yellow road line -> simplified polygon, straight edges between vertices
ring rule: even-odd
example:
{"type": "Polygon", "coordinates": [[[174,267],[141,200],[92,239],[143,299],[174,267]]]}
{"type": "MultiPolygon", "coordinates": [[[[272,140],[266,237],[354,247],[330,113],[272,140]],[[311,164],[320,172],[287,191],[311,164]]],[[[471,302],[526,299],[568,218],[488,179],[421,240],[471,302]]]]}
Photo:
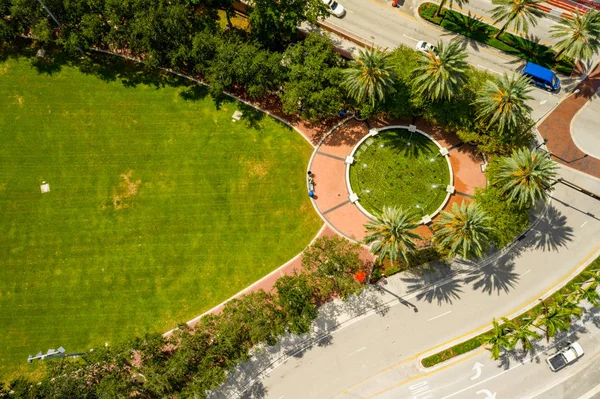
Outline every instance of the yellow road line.
{"type": "MultiPolygon", "coordinates": [[[[484,325],[445,342],[420,352],[410,357],[385,368],[368,377],[365,378],[349,388],[345,390],[342,394],[335,397],[338,398],[349,393],[362,385],[366,382],[399,366],[415,359],[426,353],[431,352],[443,346],[447,346],[453,342],[459,341],[467,336],[472,335],[482,330],[487,329],[492,326],[492,323],[488,323],[484,325]]],[[[600,249],[600,245],[597,245],[589,254],[566,274],[553,284],[530,300],[506,314],[500,317],[507,317],[521,310],[525,307],[538,300],[538,298],[542,297],[570,276],[583,264],[600,249]]],[[[418,378],[420,376],[425,376],[460,363],[471,357],[468,357],[463,360],[453,362],[432,372],[412,377],[412,379],[418,378]]]]}
{"type": "Polygon", "coordinates": [[[429,376],[453,366],[464,362],[486,351],[484,350],[479,350],[457,361],[439,368],[430,372],[420,374],[413,376],[394,384],[387,387],[379,391],[364,398],[365,399],[369,399],[373,398],[398,387],[412,381],[429,376]]]}

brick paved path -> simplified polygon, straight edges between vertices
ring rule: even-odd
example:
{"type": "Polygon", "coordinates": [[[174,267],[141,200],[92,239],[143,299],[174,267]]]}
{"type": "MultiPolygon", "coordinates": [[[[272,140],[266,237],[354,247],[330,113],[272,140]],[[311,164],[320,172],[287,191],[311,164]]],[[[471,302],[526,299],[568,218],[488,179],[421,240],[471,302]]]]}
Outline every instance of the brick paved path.
{"type": "Polygon", "coordinates": [[[600,178],[600,159],[595,158],[581,151],[572,140],[571,133],[571,122],[576,114],[595,94],[600,87],[600,63],[598,63],[586,79],[583,80],[577,87],[581,92],[571,95],[561,102],[558,106],[541,124],[538,129],[543,138],[548,140],[547,146],[554,159],[570,167],[594,176],[600,178]]]}
{"type": "MultiPolygon", "coordinates": [[[[340,127],[324,140],[315,152],[310,168],[316,183],[315,189],[316,197],[313,201],[315,207],[325,221],[336,230],[347,237],[359,241],[363,239],[365,235],[364,224],[368,222],[369,218],[350,202],[345,179],[346,166],[344,161],[361,138],[368,134],[368,128],[366,123],[352,119],[340,127]]],[[[460,143],[459,139],[454,135],[445,134],[422,121],[417,121],[416,125],[418,129],[427,133],[437,140],[440,145],[450,150],[450,160],[454,173],[454,184],[456,191],[444,208],[448,210],[453,202],[469,201],[476,187],[484,187],[486,183],[485,175],[481,171],[482,158],[476,154],[474,147],[460,143]]],[[[395,121],[379,120],[371,123],[372,127],[377,128],[393,125],[410,125],[408,121],[395,121]]],[[[416,231],[427,239],[432,235],[428,227],[422,225],[416,231]]]]}

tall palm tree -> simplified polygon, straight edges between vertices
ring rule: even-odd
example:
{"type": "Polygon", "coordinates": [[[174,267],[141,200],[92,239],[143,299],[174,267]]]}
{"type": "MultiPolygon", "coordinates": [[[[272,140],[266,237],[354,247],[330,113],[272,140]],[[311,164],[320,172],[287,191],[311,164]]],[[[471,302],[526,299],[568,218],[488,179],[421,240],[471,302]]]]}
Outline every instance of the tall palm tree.
{"type": "Polygon", "coordinates": [[[581,286],[577,287],[577,298],[580,302],[580,300],[585,300],[595,307],[600,307],[600,295],[597,290],[599,284],[595,282],[591,284],[586,288],[584,288],[581,286]]]}
{"type": "Polygon", "coordinates": [[[482,343],[490,346],[491,358],[494,360],[498,360],[502,349],[511,349],[514,347],[514,343],[510,340],[508,335],[510,331],[507,324],[508,320],[506,318],[502,318],[503,324],[500,325],[494,317],[493,321],[493,325],[492,329],[489,334],[484,335],[481,339],[482,343]]]}
{"type": "Polygon", "coordinates": [[[501,21],[505,21],[505,23],[495,36],[496,39],[502,34],[507,27],[512,26],[515,30],[527,34],[529,29],[529,23],[534,27],[537,23],[537,18],[543,17],[543,12],[536,6],[543,2],[539,0],[492,0],[492,4],[497,5],[492,10],[492,16],[495,24],[501,21]]]}
{"type": "Polygon", "coordinates": [[[578,9],[576,13],[571,15],[571,19],[563,17],[559,24],[551,27],[551,36],[555,38],[562,39],[554,46],[559,50],[555,57],[556,60],[563,54],[575,59],[587,60],[591,58],[600,51],[600,11],[591,10],[581,15],[578,9]]]}
{"type": "Polygon", "coordinates": [[[518,324],[510,319],[505,322],[511,331],[510,336],[512,340],[512,344],[514,347],[517,343],[521,343],[522,350],[526,352],[530,351],[532,347],[532,341],[541,338],[540,334],[530,328],[534,320],[530,320],[522,324],[518,324]]]}
{"type": "Polygon", "coordinates": [[[513,152],[512,156],[500,158],[492,174],[491,179],[492,184],[498,186],[503,193],[508,196],[509,202],[515,201],[521,207],[529,207],[535,204],[539,200],[546,200],[548,193],[551,188],[551,183],[556,175],[556,166],[555,162],[549,159],[546,155],[539,151],[523,148],[513,152]]]}
{"type": "Polygon", "coordinates": [[[448,249],[451,255],[458,254],[466,258],[474,256],[478,257],[482,255],[488,241],[491,228],[490,223],[490,219],[485,212],[474,202],[469,204],[462,202],[460,205],[453,203],[451,212],[443,211],[439,219],[434,222],[434,239],[440,246],[448,249]]]}
{"type": "Polygon", "coordinates": [[[531,92],[531,85],[528,77],[516,74],[509,75],[505,74],[497,78],[486,82],[478,93],[474,103],[478,108],[478,114],[477,118],[491,125],[496,124],[500,132],[515,130],[528,118],[532,110],[526,101],[534,98],[528,94],[531,92]]]}
{"type": "Polygon", "coordinates": [[[383,211],[379,214],[375,214],[375,220],[369,222],[365,225],[366,229],[369,234],[365,237],[364,242],[371,245],[371,252],[379,257],[381,261],[387,258],[394,264],[400,256],[407,262],[407,252],[415,249],[414,240],[423,238],[419,234],[413,231],[420,225],[415,220],[415,215],[400,208],[384,207],[383,211]]]}
{"type": "Polygon", "coordinates": [[[567,331],[571,324],[571,312],[559,306],[555,306],[555,305],[548,307],[546,303],[542,301],[543,305],[543,311],[542,315],[534,326],[543,329],[547,342],[549,342],[550,338],[555,336],[558,330],[567,331]]]}
{"type": "Polygon", "coordinates": [[[413,85],[417,93],[421,94],[424,98],[435,101],[438,100],[448,100],[458,91],[464,86],[467,80],[467,72],[469,68],[467,61],[467,55],[464,49],[458,41],[451,41],[448,45],[440,41],[436,47],[436,52],[430,51],[426,54],[423,54],[418,61],[418,65],[413,72],[414,78],[413,85]]]}
{"type": "Polygon", "coordinates": [[[440,4],[434,16],[438,17],[440,13],[444,6],[448,3],[449,8],[452,9],[454,3],[455,3],[460,7],[469,3],[469,0],[441,0],[440,4]]]}
{"type": "Polygon", "coordinates": [[[344,84],[350,96],[359,104],[368,102],[374,107],[377,101],[383,102],[388,94],[395,91],[394,86],[395,75],[393,71],[393,67],[390,61],[390,54],[385,52],[378,48],[369,48],[365,50],[360,49],[358,54],[350,63],[349,67],[343,71],[345,76],[344,84]]]}

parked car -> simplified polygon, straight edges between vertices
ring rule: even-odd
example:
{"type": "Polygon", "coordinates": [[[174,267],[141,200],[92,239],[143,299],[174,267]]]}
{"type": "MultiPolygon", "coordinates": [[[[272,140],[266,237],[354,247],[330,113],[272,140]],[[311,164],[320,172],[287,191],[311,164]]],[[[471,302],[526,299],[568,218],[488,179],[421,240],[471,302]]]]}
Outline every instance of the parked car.
{"type": "Polygon", "coordinates": [[[568,343],[568,345],[556,353],[550,356],[546,360],[550,369],[555,372],[561,369],[574,362],[584,354],[584,352],[582,348],[578,342],[568,343]]]}
{"type": "Polygon", "coordinates": [[[436,53],[436,48],[433,44],[423,41],[419,41],[416,46],[416,50],[417,50],[426,55],[431,51],[431,52],[436,53]]]}
{"type": "Polygon", "coordinates": [[[530,78],[533,84],[539,87],[549,91],[556,91],[560,89],[560,80],[552,70],[530,62],[528,62],[522,70],[521,74],[526,76],[530,78]]]}
{"type": "Polygon", "coordinates": [[[340,18],[345,15],[345,10],[343,6],[334,0],[323,0],[323,1],[328,7],[331,13],[332,14],[337,17],[340,18]]]}

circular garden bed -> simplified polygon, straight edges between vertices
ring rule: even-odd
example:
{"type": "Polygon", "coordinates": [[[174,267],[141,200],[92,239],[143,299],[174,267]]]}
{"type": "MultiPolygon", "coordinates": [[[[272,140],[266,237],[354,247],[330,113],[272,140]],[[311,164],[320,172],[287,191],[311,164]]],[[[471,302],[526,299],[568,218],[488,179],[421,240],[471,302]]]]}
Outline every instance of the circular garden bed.
{"type": "Polygon", "coordinates": [[[376,136],[368,136],[359,143],[353,152],[354,161],[349,170],[349,180],[352,192],[358,195],[360,207],[370,214],[380,213],[384,206],[400,207],[406,210],[413,210],[419,216],[435,214],[446,201],[447,195],[446,189],[452,180],[449,161],[440,153],[441,147],[432,139],[426,135],[417,131],[411,133],[408,128],[396,127],[380,131],[376,136]]]}

